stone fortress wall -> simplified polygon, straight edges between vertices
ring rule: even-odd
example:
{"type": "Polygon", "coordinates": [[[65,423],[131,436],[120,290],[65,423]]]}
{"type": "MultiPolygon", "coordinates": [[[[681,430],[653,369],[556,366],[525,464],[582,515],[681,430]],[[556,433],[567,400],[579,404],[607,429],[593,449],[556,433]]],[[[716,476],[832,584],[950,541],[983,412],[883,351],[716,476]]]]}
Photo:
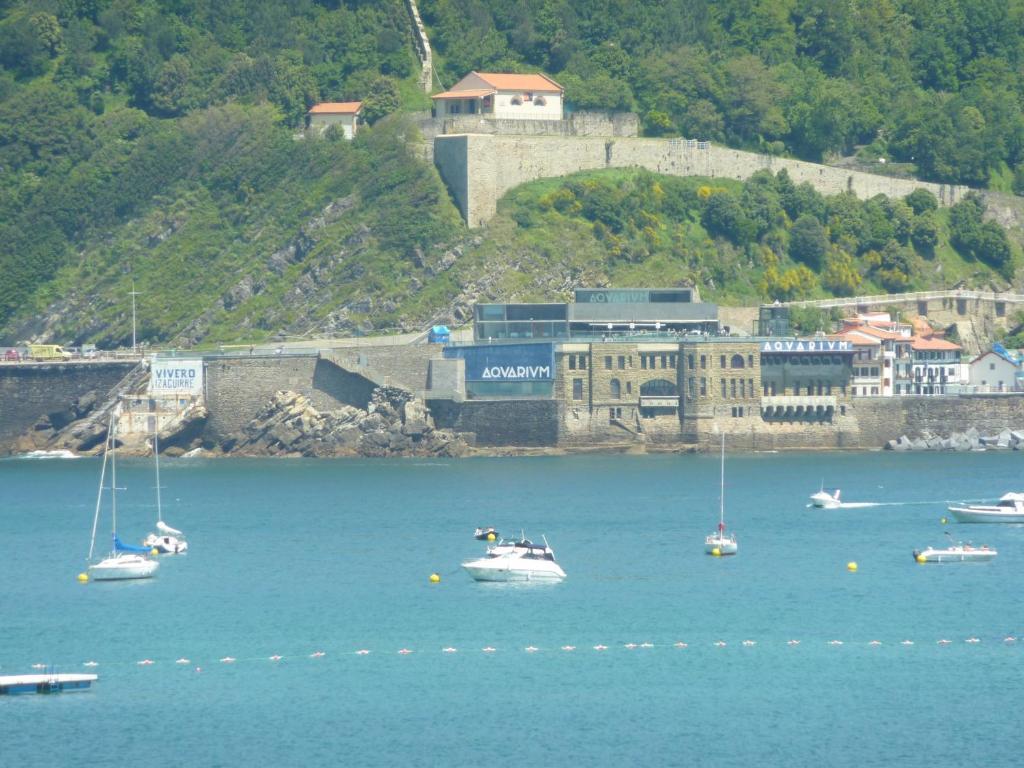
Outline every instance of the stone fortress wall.
{"type": "Polygon", "coordinates": [[[137,366],[136,361],[126,362],[55,363],[32,363],[0,366],[0,455],[7,453],[17,437],[33,426],[41,417],[66,411],[75,400],[92,393],[101,400],[137,366]]]}
{"type": "Polygon", "coordinates": [[[575,136],[525,135],[520,135],[472,133],[436,136],[434,140],[434,160],[470,228],[480,227],[496,214],[497,202],[507,191],[521,184],[538,179],[563,176],[585,170],[637,167],[668,175],[709,177],[742,180],[763,169],[776,172],[785,168],[795,183],[808,182],[824,195],[850,191],[864,199],[880,194],[900,198],[919,188],[929,189],[944,206],[956,203],[970,190],[966,187],[901,179],[737,150],[692,140],[579,135],[575,136]]]}

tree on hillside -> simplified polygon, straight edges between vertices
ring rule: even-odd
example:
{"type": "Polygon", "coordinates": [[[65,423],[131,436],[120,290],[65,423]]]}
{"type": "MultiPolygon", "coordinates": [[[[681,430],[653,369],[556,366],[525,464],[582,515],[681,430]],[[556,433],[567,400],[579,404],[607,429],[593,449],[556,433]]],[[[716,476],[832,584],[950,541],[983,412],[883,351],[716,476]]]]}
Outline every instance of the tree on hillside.
{"type": "Polygon", "coordinates": [[[362,117],[364,121],[371,125],[380,119],[398,110],[400,105],[398,87],[393,79],[386,77],[379,77],[373,81],[366,96],[362,101],[362,117]]]}
{"type": "Polygon", "coordinates": [[[824,258],[828,248],[828,238],[823,226],[815,217],[805,214],[797,219],[790,232],[790,255],[794,260],[802,263],[816,270],[820,270],[824,263],[824,258]]]}

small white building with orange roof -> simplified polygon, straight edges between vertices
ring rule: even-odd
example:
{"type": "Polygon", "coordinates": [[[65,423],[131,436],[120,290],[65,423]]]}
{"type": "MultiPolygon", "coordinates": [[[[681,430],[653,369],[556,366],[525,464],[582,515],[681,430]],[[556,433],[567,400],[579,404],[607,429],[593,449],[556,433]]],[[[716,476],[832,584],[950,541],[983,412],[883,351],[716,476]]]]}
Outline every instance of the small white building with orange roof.
{"type": "Polygon", "coordinates": [[[482,73],[474,71],[465,76],[447,91],[433,95],[434,115],[439,118],[460,115],[476,115],[492,119],[537,120],[563,120],[563,106],[564,88],[544,74],[482,73]]]}
{"type": "Polygon", "coordinates": [[[354,138],[357,132],[362,105],[362,101],[352,102],[324,102],[315,105],[307,111],[308,127],[315,135],[321,134],[331,126],[338,126],[346,139],[350,140],[354,138]]]}

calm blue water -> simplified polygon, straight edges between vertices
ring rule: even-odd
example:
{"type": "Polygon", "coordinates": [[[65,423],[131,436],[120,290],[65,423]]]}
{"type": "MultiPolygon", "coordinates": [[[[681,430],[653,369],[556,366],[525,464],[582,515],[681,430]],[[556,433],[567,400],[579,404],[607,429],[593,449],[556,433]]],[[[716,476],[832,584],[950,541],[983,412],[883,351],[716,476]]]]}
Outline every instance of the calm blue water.
{"type": "MultiPolygon", "coordinates": [[[[118,766],[133,762],[201,766],[270,765],[831,765],[1021,765],[1020,713],[1024,642],[1004,643],[1006,635],[1024,636],[1024,526],[943,526],[944,500],[992,498],[1022,486],[1020,453],[937,455],[864,454],[733,455],[727,458],[726,520],[740,535],[740,556],[720,560],[703,555],[703,538],[717,524],[718,460],[716,456],[558,457],[445,461],[181,460],[162,463],[166,520],[188,532],[193,551],[185,558],[166,558],[151,582],[81,584],[100,462],[0,460],[0,674],[28,673],[35,662],[74,672],[93,659],[101,681],[88,693],[0,698],[0,764],[118,766]],[[457,565],[484,550],[470,535],[477,524],[549,540],[569,576],[562,585],[477,585],[457,565]],[[1000,550],[993,564],[917,565],[912,549],[942,542],[944,529],[1000,550]],[[844,500],[887,504],[850,510],[809,510],[804,504],[821,483],[842,487],[844,500]]],[[[137,541],[156,518],[149,461],[120,462],[122,536],[137,541]]]]}

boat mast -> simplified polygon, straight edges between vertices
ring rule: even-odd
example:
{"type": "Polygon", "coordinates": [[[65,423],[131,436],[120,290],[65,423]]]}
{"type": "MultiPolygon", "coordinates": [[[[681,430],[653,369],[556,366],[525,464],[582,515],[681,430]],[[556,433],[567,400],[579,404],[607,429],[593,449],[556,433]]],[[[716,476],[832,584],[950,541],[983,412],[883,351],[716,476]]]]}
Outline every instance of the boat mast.
{"type": "Polygon", "coordinates": [[[112,527],[112,540],[116,535],[117,531],[116,520],[116,494],[117,490],[116,477],[116,420],[118,413],[118,409],[115,405],[111,418],[111,423],[109,431],[110,437],[111,489],[112,527]]]}
{"type": "Polygon", "coordinates": [[[158,518],[158,522],[162,522],[161,491],[160,479],[159,458],[158,433],[159,431],[158,414],[154,414],[154,439],[153,443],[154,449],[156,487],[156,495],[158,518]]]}
{"type": "Polygon", "coordinates": [[[719,536],[723,538],[725,529],[724,522],[724,460],[725,436],[723,431],[721,438],[721,458],[720,481],[720,513],[719,536]]]}
{"type": "Polygon", "coordinates": [[[112,421],[112,416],[108,426],[108,430],[104,444],[103,459],[101,470],[101,476],[98,491],[88,558],[91,563],[94,552],[94,547],[99,515],[101,506],[108,455],[111,437],[112,421]]]}

